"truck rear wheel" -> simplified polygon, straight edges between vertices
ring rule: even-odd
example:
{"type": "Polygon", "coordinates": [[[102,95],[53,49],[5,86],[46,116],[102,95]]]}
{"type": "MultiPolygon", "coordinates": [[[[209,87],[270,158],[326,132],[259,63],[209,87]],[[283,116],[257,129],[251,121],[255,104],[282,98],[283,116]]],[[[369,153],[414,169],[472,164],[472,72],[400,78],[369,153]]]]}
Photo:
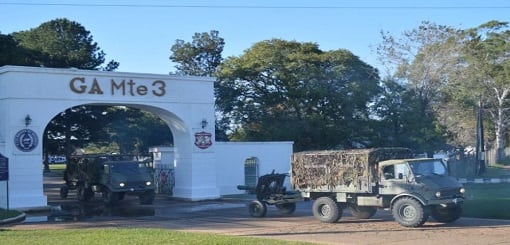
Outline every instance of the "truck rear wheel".
{"type": "Polygon", "coordinates": [[[278,209],[281,214],[291,214],[295,211],[296,207],[296,203],[284,203],[282,204],[277,204],[275,205],[278,209]]]}
{"type": "Polygon", "coordinates": [[[455,221],[460,218],[462,213],[462,209],[461,205],[456,205],[451,207],[443,208],[439,206],[432,207],[431,212],[431,216],[437,221],[443,223],[450,223],[455,221]]]}
{"type": "Polygon", "coordinates": [[[265,203],[257,200],[250,202],[248,206],[249,212],[252,217],[256,217],[258,218],[263,217],[266,215],[267,211],[267,207],[265,203]]]}
{"type": "Polygon", "coordinates": [[[87,188],[83,186],[79,186],[77,189],[77,197],[79,201],[89,201],[94,195],[94,193],[91,188],[87,188]]]}
{"type": "Polygon", "coordinates": [[[424,207],[415,199],[408,197],[404,197],[395,201],[393,205],[392,212],[394,219],[401,225],[407,227],[418,227],[422,225],[427,221],[428,215],[425,211],[424,207]]]}
{"type": "Polygon", "coordinates": [[[64,186],[60,188],[60,196],[62,199],[66,199],[68,195],[69,189],[67,186],[64,186]]]}
{"type": "Polygon", "coordinates": [[[338,205],[335,200],[329,197],[321,197],[314,201],[312,209],[314,217],[321,221],[321,222],[328,223],[333,223],[337,221],[341,218],[342,213],[342,209],[338,207],[338,205]]]}
{"type": "Polygon", "coordinates": [[[119,199],[118,194],[109,190],[106,188],[105,188],[102,193],[103,201],[106,205],[112,205],[116,203],[119,199]]]}
{"type": "Polygon", "coordinates": [[[372,217],[377,211],[377,209],[373,207],[361,206],[359,206],[354,204],[349,206],[350,211],[353,216],[359,219],[368,219],[372,217]]]}

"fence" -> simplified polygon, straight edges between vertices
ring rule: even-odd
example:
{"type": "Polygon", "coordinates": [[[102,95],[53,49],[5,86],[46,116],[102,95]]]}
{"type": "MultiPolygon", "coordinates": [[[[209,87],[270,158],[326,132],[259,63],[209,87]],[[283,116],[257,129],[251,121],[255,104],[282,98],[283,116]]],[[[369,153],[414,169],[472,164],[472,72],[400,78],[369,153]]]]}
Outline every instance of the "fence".
{"type": "Polygon", "coordinates": [[[453,176],[461,178],[468,178],[477,176],[479,168],[478,162],[475,155],[467,153],[461,152],[456,152],[456,153],[449,155],[448,161],[448,165],[450,173],[453,176]]]}
{"type": "Polygon", "coordinates": [[[175,185],[175,180],[174,169],[169,165],[163,164],[159,164],[155,166],[155,175],[156,189],[156,193],[172,195],[173,193],[173,189],[175,185]]]}
{"type": "Polygon", "coordinates": [[[496,161],[498,152],[497,149],[490,149],[486,151],[486,161],[488,165],[493,165],[497,163],[500,164],[510,164],[510,147],[505,147],[500,153],[501,158],[500,159],[498,162],[497,159],[496,161]]]}

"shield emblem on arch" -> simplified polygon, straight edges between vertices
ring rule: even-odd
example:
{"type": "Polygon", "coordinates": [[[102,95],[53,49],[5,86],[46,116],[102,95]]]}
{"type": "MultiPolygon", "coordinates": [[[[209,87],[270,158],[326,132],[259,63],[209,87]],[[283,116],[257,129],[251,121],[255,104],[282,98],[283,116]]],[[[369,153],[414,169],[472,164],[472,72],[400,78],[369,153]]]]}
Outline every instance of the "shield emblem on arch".
{"type": "Polygon", "coordinates": [[[204,131],[199,132],[195,133],[195,144],[198,148],[202,149],[206,149],[210,147],[212,144],[212,134],[204,131]]]}

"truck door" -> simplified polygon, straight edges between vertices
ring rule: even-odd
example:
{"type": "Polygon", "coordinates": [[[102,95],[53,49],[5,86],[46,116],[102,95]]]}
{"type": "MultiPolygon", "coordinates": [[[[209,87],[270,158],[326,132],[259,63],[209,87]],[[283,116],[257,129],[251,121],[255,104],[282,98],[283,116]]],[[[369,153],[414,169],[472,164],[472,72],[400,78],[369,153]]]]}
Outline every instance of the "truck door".
{"type": "Polygon", "coordinates": [[[404,192],[408,192],[409,188],[409,181],[411,173],[407,164],[408,163],[402,163],[398,164],[385,166],[382,170],[382,176],[380,177],[379,192],[380,195],[394,195],[399,194],[404,192]]]}

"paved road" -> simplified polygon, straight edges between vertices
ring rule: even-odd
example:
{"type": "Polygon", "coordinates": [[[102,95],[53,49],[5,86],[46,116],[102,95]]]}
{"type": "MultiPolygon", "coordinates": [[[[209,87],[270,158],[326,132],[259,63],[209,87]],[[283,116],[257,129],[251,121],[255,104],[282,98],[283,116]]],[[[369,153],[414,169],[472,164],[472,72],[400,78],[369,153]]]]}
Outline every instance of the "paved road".
{"type": "Polygon", "coordinates": [[[311,202],[299,202],[296,211],[293,215],[282,215],[271,205],[265,218],[253,218],[249,216],[246,205],[250,200],[231,199],[197,202],[189,202],[176,200],[163,196],[159,196],[153,205],[142,206],[137,204],[137,199],[129,198],[113,209],[104,208],[100,200],[94,200],[90,205],[81,205],[70,196],[67,200],[62,201],[57,197],[56,192],[58,185],[54,183],[45,188],[54,211],[47,213],[30,214],[26,222],[9,226],[12,229],[44,229],[67,228],[104,227],[145,227],[246,236],[263,237],[277,239],[307,241],[328,244],[470,244],[510,244],[510,221],[463,218],[452,224],[444,224],[433,222],[428,222],[421,228],[405,228],[394,222],[388,211],[381,210],[371,220],[359,220],[354,218],[346,211],[340,222],[332,224],[320,223],[312,217],[311,208],[311,202]]]}

